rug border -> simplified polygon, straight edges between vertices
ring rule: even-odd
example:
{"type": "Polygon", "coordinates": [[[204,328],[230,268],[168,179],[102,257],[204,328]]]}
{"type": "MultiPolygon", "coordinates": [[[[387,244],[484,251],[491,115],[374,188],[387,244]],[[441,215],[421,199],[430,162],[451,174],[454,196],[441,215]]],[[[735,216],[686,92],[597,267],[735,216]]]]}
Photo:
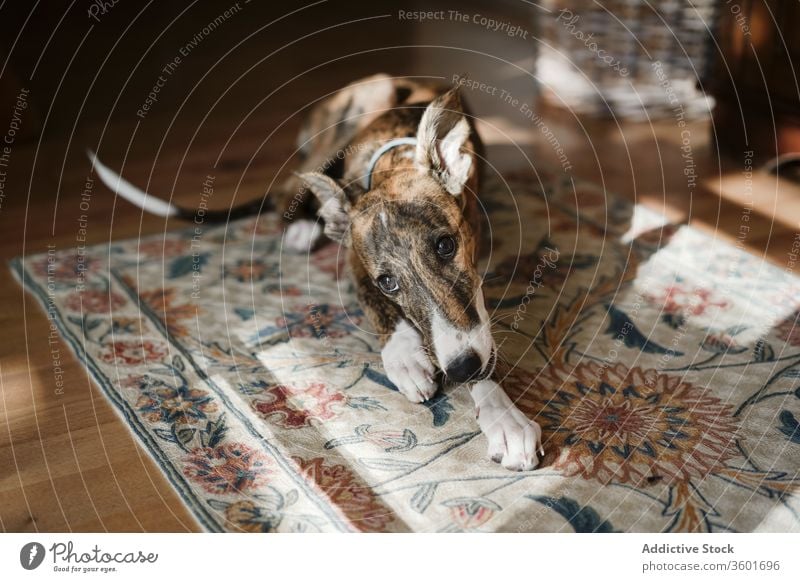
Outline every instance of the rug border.
{"type": "Polygon", "coordinates": [[[23,265],[24,256],[17,256],[7,262],[8,268],[24,292],[30,293],[35,299],[47,318],[54,322],[61,336],[69,346],[75,358],[82,364],[106,398],[112,405],[112,409],[136,437],[139,444],[162,472],[195,521],[205,532],[224,532],[225,530],[194,494],[183,476],[174,465],[164,458],[165,453],[156,443],[130,407],[109,385],[110,381],[97,367],[94,361],[88,357],[84,349],[64,323],[62,315],[58,309],[52,310],[53,316],[48,308],[48,300],[43,288],[29,275],[23,265]]]}
{"type": "Polygon", "coordinates": [[[347,516],[335,505],[328,502],[324,491],[315,491],[315,487],[301,476],[295,463],[277,447],[273,445],[267,437],[259,431],[246,414],[242,413],[205,370],[201,368],[186,347],[172,334],[147,305],[142,303],[135,289],[126,283],[118,268],[109,267],[109,273],[128,296],[131,301],[140,302],[138,306],[140,311],[154,327],[158,329],[164,339],[189,362],[197,376],[214,392],[230,413],[238,419],[251,435],[261,441],[262,447],[281,465],[287,476],[295,481],[299,489],[304,489],[303,493],[318,506],[324,513],[333,512],[326,516],[340,533],[350,533],[354,531],[347,516]]]}

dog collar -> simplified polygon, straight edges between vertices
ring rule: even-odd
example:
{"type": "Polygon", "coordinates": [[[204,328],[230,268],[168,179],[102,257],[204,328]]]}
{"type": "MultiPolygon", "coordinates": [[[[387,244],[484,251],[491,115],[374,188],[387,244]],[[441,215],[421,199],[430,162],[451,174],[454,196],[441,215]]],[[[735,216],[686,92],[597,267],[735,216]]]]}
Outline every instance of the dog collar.
{"type": "Polygon", "coordinates": [[[397,147],[405,145],[416,145],[418,140],[414,137],[405,137],[403,138],[396,138],[389,141],[382,145],[379,149],[374,152],[369,161],[365,175],[364,181],[364,185],[367,191],[371,190],[372,174],[377,163],[382,156],[389,151],[397,147]]]}

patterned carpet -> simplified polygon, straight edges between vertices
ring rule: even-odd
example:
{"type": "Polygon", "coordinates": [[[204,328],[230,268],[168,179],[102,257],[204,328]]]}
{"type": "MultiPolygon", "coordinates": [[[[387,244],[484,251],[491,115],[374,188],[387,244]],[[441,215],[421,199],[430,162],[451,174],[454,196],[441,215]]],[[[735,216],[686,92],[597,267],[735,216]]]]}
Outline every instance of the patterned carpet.
{"type": "Polygon", "coordinates": [[[486,187],[495,245],[486,268],[485,291],[507,372],[503,384],[522,409],[543,426],[546,457],[537,471],[511,474],[487,459],[467,389],[450,389],[425,405],[410,404],[383,375],[378,344],[362,318],[337,245],[327,245],[309,257],[285,253],[274,216],[90,248],[84,253],[51,252],[12,261],[12,268],[41,302],[79,358],[204,527],[216,531],[800,531],[800,324],[800,279],[691,228],[665,225],[658,215],[607,197],[593,185],[562,183],[540,192],[529,179],[516,178],[486,187]]]}

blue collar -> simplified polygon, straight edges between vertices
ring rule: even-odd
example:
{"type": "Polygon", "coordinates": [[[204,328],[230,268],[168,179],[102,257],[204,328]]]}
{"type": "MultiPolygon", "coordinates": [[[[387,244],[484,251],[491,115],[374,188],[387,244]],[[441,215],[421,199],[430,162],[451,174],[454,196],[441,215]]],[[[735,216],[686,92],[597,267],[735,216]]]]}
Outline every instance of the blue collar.
{"type": "Polygon", "coordinates": [[[403,138],[395,138],[385,143],[373,154],[368,163],[364,179],[363,184],[367,191],[371,190],[372,178],[372,174],[377,163],[382,156],[390,150],[400,146],[409,145],[416,145],[418,140],[414,137],[405,137],[403,138]]]}

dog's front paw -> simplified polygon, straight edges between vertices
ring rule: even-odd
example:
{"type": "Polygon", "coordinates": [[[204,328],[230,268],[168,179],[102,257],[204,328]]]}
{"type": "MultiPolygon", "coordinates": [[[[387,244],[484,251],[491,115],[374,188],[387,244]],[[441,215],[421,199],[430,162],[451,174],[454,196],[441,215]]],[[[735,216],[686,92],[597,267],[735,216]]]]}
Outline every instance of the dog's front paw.
{"type": "Polygon", "coordinates": [[[295,252],[302,252],[309,253],[314,247],[323,233],[323,229],[319,222],[303,219],[298,219],[287,226],[285,233],[285,244],[288,249],[295,252]]]}
{"type": "Polygon", "coordinates": [[[488,440],[488,456],[508,470],[522,471],[533,470],[538,464],[538,455],[543,453],[541,428],[536,422],[529,419],[519,410],[497,384],[492,381],[482,381],[473,386],[473,396],[476,402],[476,407],[478,424],[488,440]]]}
{"type": "Polygon", "coordinates": [[[436,393],[438,386],[435,380],[435,369],[423,348],[421,337],[416,330],[403,320],[399,324],[381,352],[384,370],[388,378],[406,398],[415,403],[423,402],[429,399],[436,393]]]}
{"type": "Polygon", "coordinates": [[[488,454],[495,462],[499,462],[506,469],[517,471],[526,471],[534,469],[538,464],[538,455],[541,448],[541,428],[537,423],[526,418],[519,419],[505,411],[494,408],[482,409],[477,420],[488,440],[488,454]]]}

